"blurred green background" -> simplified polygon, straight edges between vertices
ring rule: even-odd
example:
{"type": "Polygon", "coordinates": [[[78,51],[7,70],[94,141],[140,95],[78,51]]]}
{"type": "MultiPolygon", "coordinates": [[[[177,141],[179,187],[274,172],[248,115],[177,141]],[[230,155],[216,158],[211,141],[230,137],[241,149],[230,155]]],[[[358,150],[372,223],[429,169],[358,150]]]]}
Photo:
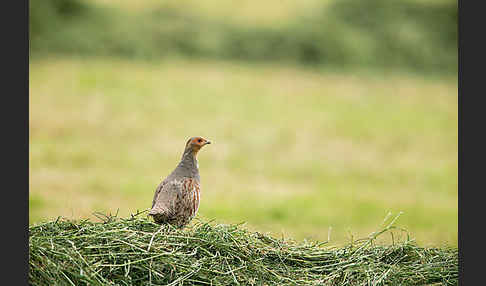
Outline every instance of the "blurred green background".
{"type": "Polygon", "coordinates": [[[331,226],[331,243],[343,243],[376,230],[388,212],[404,212],[397,223],[422,245],[457,245],[458,126],[457,97],[457,3],[449,0],[386,0],[226,1],[30,0],[29,128],[29,223],[35,223],[59,217],[96,219],[93,212],[114,213],[124,216],[149,208],[156,186],[178,163],[188,137],[202,136],[213,141],[198,155],[202,182],[200,217],[222,223],[246,222],[249,229],[297,239],[327,240],[331,226]]]}

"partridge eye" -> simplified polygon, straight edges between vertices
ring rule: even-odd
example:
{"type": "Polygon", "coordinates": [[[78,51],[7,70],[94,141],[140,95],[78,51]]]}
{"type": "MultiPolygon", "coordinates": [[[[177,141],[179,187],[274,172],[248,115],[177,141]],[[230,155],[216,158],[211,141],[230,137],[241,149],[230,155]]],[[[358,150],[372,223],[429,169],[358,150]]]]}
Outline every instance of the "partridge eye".
{"type": "Polygon", "coordinates": [[[198,139],[198,142],[201,143],[202,141],[202,139],[198,139]]]}

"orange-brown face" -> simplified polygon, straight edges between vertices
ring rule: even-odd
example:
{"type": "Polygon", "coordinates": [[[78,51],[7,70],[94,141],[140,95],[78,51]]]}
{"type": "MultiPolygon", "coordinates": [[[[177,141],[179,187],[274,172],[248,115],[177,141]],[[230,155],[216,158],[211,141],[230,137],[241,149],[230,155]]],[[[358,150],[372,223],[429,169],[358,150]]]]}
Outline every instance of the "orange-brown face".
{"type": "Polygon", "coordinates": [[[193,137],[189,139],[186,144],[186,148],[190,147],[191,148],[196,151],[199,151],[204,145],[211,144],[211,142],[201,137],[193,137]]]}

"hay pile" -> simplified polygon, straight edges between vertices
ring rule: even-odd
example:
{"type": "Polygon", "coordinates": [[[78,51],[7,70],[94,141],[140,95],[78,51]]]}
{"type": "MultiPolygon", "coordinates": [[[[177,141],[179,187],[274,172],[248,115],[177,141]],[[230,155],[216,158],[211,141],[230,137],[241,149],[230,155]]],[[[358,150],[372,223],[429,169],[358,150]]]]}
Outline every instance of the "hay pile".
{"type": "Polygon", "coordinates": [[[453,285],[458,284],[458,248],[421,248],[409,239],[385,247],[373,243],[378,236],[393,229],[391,224],[367,238],[340,248],[326,247],[321,243],[298,243],[248,231],[240,225],[222,225],[199,221],[182,231],[169,226],[160,226],[144,218],[134,215],[125,219],[107,215],[104,222],[76,221],[61,219],[29,227],[29,284],[34,285],[184,285],[191,284],[206,285],[398,285],[434,284],[453,285]]]}

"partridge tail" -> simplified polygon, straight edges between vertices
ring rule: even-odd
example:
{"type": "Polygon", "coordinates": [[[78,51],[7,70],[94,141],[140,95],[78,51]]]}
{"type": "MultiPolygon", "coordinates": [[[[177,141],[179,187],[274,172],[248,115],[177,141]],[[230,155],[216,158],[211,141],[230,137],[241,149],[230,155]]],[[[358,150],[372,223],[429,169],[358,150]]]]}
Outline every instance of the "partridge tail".
{"type": "Polygon", "coordinates": [[[148,215],[154,216],[154,215],[162,213],[161,212],[161,211],[154,208],[153,208],[149,211],[148,215]]]}

